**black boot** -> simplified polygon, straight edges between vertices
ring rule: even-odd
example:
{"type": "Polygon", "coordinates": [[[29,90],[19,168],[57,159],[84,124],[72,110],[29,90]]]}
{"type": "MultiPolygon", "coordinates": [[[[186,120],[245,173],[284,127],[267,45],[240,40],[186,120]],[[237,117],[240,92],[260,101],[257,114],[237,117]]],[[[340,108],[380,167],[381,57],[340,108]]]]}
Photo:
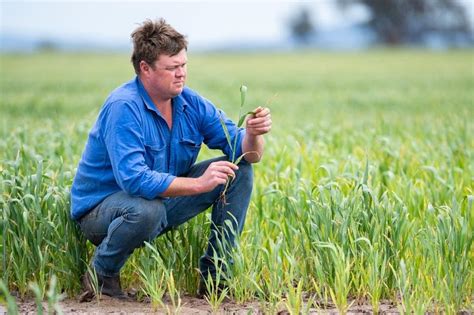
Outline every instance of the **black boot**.
{"type": "Polygon", "coordinates": [[[123,292],[121,288],[120,277],[118,276],[110,277],[97,275],[98,279],[99,288],[100,288],[102,294],[115,298],[122,299],[126,299],[127,295],[123,292]]]}
{"type": "MultiPolygon", "coordinates": [[[[97,275],[98,288],[100,293],[111,297],[124,300],[124,299],[128,299],[128,296],[122,291],[120,281],[120,276],[115,276],[111,277],[98,274],[97,275]]],[[[79,298],[80,302],[89,302],[95,296],[93,282],[90,273],[87,271],[82,278],[82,282],[84,290],[84,293],[81,294],[79,298]]]]}

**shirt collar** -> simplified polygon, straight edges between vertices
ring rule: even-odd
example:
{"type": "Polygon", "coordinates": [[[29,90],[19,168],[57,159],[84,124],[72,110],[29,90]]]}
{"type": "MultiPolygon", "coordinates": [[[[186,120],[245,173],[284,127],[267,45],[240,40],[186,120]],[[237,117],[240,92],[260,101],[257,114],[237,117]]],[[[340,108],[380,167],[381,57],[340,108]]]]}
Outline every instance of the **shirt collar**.
{"type": "MultiPolygon", "coordinates": [[[[149,95],[138,76],[136,76],[136,83],[138,87],[138,91],[141,97],[144,102],[146,107],[150,110],[155,112],[161,115],[161,114],[154,104],[149,95]]],[[[182,93],[180,93],[180,94],[173,98],[172,100],[173,108],[173,112],[178,113],[184,112],[186,108],[188,105],[186,101],[182,95],[182,93]]]]}

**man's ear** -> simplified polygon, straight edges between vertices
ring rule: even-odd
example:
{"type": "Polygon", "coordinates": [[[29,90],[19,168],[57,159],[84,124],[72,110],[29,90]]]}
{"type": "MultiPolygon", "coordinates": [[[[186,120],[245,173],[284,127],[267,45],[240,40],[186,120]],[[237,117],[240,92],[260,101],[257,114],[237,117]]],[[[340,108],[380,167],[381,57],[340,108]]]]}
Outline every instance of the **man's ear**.
{"type": "Polygon", "coordinates": [[[150,67],[146,62],[142,60],[139,65],[140,65],[140,72],[145,73],[149,72],[150,68],[150,67]]]}

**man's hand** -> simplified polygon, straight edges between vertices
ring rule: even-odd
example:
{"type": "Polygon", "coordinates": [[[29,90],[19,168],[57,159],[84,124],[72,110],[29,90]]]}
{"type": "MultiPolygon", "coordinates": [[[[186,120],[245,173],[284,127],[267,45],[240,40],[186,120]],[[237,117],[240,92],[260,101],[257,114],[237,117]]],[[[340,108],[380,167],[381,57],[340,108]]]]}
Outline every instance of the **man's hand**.
{"type": "Polygon", "coordinates": [[[264,143],[263,135],[271,131],[272,124],[271,115],[269,109],[264,107],[259,107],[254,110],[254,114],[252,118],[247,119],[246,126],[246,133],[242,143],[242,151],[246,154],[244,157],[246,161],[250,163],[254,163],[259,162],[263,155],[264,143]]]}
{"type": "Polygon", "coordinates": [[[159,196],[163,197],[186,196],[199,194],[211,191],[219,185],[226,183],[228,176],[235,177],[235,172],[238,168],[238,166],[228,161],[218,161],[210,164],[201,176],[196,178],[177,177],[172,181],[167,190],[159,196]]]}
{"type": "Polygon", "coordinates": [[[255,136],[262,135],[267,133],[271,130],[272,124],[271,116],[269,108],[262,107],[258,107],[254,110],[254,114],[251,118],[247,119],[246,126],[246,132],[251,136],[255,136]]]}
{"type": "Polygon", "coordinates": [[[218,161],[210,164],[206,171],[201,176],[197,178],[198,186],[201,193],[212,191],[216,186],[227,183],[228,176],[235,177],[235,172],[238,168],[238,166],[230,162],[226,161],[218,161]]]}

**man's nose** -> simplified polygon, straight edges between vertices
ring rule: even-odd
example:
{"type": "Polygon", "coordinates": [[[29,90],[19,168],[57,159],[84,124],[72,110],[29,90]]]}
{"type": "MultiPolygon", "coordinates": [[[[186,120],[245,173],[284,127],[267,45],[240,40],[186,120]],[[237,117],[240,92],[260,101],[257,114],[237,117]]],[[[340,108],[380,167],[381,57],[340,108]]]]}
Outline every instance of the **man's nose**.
{"type": "Polygon", "coordinates": [[[181,77],[185,76],[186,72],[186,71],[185,67],[181,66],[183,67],[178,67],[178,69],[176,71],[176,75],[177,77],[181,77]]]}

